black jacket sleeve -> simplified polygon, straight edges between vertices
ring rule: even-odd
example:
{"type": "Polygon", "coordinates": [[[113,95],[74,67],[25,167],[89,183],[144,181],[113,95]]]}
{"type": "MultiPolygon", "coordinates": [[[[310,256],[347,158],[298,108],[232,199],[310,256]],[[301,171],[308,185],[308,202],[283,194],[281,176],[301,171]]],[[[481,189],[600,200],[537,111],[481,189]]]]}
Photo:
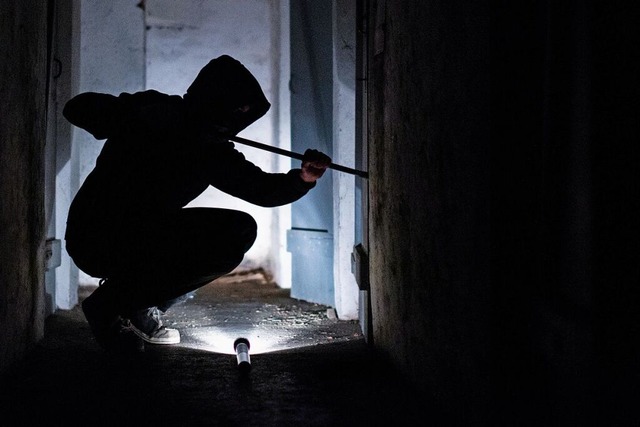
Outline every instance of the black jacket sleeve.
{"type": "Polygon", "coordinates": [[[92,92],[81,93],[67,102],[63,110],[63,115],[70,123],[87,131],[99,140],[130,133],[134,128],[139,127],[141,109],[147,106],[157,104],[165,104],[174,97],[152,90],[131,94],[122,92],[118,97],[108,94],[92,92]]]}
{"type": "Polygon", "coordinates": [[[67,102],[63,110],[63,115],[70,123],[87,131],[93,135],[98,140],[107,138],[112,135],[115,126],[120,120],[122,112],[119,106],[118,98],[112,95],[92,92],[87,92],[78,95],[67,102]]]}
{"type": "Polygon", "coordinates": [[[267,173],[251,162],[245,159],[244,155],[235,149],[233,143],[226,141],[224,142],[212,142],[208,147],[208,159],[215,159],[215,163],[206,168],[209,183],[220,190],[250,203],[265,207],[281,206],[297,200],[303,196],[314,187],[316,183],[306,183],[300,177],[300,169],[293,169],[286,173],[267,173]]]}

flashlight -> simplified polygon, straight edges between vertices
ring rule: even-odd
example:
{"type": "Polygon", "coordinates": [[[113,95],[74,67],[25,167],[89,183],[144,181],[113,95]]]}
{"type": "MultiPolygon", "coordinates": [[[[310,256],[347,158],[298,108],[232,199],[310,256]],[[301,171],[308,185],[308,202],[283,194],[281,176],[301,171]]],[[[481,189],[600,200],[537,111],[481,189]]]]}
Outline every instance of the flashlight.
{"type": "Polygon", "coordinates": [[[249,352],[250,344],[247,338],[237,338],[234,343],[234,349],[236,353],[237,357],[237,361],[240,372],[245,373],[251,370],[251,366],[249,352]]]}

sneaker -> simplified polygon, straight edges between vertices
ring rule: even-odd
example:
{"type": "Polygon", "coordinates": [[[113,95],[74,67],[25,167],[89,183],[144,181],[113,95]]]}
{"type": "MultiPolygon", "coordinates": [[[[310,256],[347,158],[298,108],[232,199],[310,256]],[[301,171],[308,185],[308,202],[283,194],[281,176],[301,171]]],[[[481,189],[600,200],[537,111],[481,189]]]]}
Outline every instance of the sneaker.
{"type": "Polygon", "coordinates": [[[134,333],[143,340],[149,343],[162,345],[175,344],[180,343],[180,334],[178,330],[174,329],[166,328],[163,324],[160,318],[160,313],[157,307],[136,311],[129,319],[134,333]]]}
{"type": "MultiPolygon", "coordinates": [[[[120,353],[130,353],[139,352],[144,350],[144,343],[134,332],[130,326],[129,322],[110,309],[108,289],[101,286],[81,303],[82,309],[96,340],[105,350],[120,353]]],[[[101,281],[102,286],[105,281],[101,281]]]]}

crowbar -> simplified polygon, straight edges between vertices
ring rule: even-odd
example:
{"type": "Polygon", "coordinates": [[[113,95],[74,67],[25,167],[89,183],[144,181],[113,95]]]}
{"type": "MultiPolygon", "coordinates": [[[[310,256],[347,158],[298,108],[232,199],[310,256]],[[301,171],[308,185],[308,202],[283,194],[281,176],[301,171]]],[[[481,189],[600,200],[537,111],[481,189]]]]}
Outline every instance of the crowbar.
{"type": "MultiPolygon", "coordinates": [[[[302,161],[305,157],[301,154],[265,144],[233,135],[223,135],[227,139],[238,143],[256,148],[297,159],[302,161]]],[[[333,163],[330,163],[328,168],[358,176],[363,178],[368,179],[368,173],[366,172],[333,163]]]]}

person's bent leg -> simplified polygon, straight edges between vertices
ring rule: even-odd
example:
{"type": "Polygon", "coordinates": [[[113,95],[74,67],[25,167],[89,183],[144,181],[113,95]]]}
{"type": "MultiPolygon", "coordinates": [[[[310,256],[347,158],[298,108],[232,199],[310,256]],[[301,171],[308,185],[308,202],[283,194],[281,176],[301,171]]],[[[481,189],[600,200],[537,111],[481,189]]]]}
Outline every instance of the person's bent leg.
{"type": "MultiPolygon", "coordinates": [[[[84,301],[83,308],[96,337],[102,336],[106,323],[125,318],[154,320],[158,307],[168,308],[172,301],[230,272],[238,266],[256,238],[256,223],[250,215],[238,211],[208,208],[191,208],[180,211],[177,215],[159,221],[151,220],[142,227],[133,228],[119,236],[117,245],[98,249],[94,246],[87,251],[76,251],[74,259],[80,268],[89,274],[108,278],[102,286],[84,301]],[[85,253],[91,253],[93,261],[87,262],[85,253]]],[[[176,343],[176,334],[155,328],[143,331],[147,336],[146,342],[152,342],[154,337],[162,335],[165,343],[176,343]]],[[[162,323],[155,323],[159,328],[163,328],[162,323]]],[[[138,323],[140,329],[144,329],[143,323],[138,323]]]]}
{"type": "Polygon", "coordinates": [[[122,278],[117,280],[123,288],[119,290],[124,297],[128,311],[161,306],[168,308],[167,302],[180,297],[230,272],[238,266],[255,241],[257,228],[254,218],[243,212],[225,209],[205,208],[188,208],[182,210],[178,215],[162,222],[161,227],[152,232],[148,230],[143,234],[138,233],[122,255],[126,258],[121,264],[122,278]]]}
{"type": "MultiPolygon", "coordinates": [[[[143,350],[143,341],[135,334],[128,321],[120,315],[122,304],[119,294],[114,286],[107,284],[108,280],[102,279],[97,289],[81,302],[81,307],[96,340],[105,350],[121,353],[137,352],[143,350]]],[[[66,243],[67,251],[78,267],[86,273],[92,276],[105,278],[110,276],[110,268],[113,264],[111,255],[112,251],[106,244],[101,244],[104,239],[92,236],[87,233],[77,238],[67,239],[66,243]]]]}

